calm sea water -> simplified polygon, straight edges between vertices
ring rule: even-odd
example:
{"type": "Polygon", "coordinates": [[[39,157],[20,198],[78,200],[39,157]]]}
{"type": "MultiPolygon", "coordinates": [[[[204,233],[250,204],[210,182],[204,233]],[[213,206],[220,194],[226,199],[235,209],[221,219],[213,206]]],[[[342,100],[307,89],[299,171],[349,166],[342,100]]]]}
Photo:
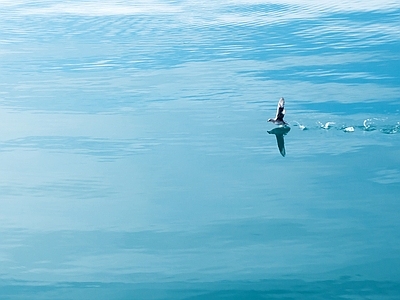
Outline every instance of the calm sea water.
{"type": "Polygon", "coordinates": [[[319,2],[296,0],[152,1],[8,1],[0,1],[0,202],[0,299],[399,299],[400,293],[400,2],[388,0],[319,2]],[[286,118],[291,129],[284,131],[265,121],[275,115],[277,101],[282,95],[286,100],[286,118]],[[281,155],[276,141],[285,143],[285,156],[281,155]]]}

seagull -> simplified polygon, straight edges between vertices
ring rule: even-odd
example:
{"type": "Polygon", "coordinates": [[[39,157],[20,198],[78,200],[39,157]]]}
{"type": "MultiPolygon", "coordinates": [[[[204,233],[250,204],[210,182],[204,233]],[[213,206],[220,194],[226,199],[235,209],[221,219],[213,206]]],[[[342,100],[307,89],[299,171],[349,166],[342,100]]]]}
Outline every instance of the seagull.
{"type": "Polygon", "coordinates": [[[268,119],[268,122],[271,122],[277,125],[284,125],[288,124],[283,120],[285,114],[285,110],[284,105],[285,105],[285,101],[283,97],[281,97],[278,103],[276,116],[275,119],[268,119]]]}

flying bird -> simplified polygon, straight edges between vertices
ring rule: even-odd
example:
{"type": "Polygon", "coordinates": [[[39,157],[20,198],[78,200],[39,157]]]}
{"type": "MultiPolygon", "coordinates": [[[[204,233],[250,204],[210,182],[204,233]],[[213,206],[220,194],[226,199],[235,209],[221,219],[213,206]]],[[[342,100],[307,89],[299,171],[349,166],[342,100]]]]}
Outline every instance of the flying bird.
{"type": "Polygon", "coordinates": [[[277,125],[284,125],[288,124],[283,120],[285,114],[285,110],[284,105],[285,107],[285,101],[283,97],[281,97],[278,103],[276,117],[273,119],[268,119],[268,122],[271,122],[277,125]]]}

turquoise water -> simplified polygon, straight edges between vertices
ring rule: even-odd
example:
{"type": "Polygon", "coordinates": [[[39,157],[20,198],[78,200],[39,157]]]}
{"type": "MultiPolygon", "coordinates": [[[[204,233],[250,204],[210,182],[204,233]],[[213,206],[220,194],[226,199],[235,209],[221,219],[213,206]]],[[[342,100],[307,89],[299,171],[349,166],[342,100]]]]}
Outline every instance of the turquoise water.
{"type": "Polygon", "coordinates": [[[0,202],[0,295],[3,299],[397,299],[400,295],[400,4],[396,1],[321,1],[316,4],[301,0],[251,1],[117,1],[105,4],[93,1],[22,1],[1,1],[0,18],[0,202]],[[277,102],[282,95],[286,101],[286,119],[291,129],[284,132],[266,120],[275,116],[277,102]],[[284,140],[285,156],[278,150],[276,132],[284,140]]]}

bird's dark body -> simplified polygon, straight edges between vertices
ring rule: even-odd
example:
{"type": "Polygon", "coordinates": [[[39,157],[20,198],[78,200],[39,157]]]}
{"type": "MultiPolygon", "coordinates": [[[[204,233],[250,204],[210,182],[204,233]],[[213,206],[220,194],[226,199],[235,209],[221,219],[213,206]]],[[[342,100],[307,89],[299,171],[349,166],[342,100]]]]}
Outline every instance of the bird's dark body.
{"type": "Polygon", "coordinates": [[[268,119],[268,122],[271,122],[277,125],[284,125],[288,124],[283,120],[285,114],[285,110],[284,105],[285,107],[285,101],[283,97],[281,97],[278,103],[276,115],[274,119],[268,119]]]}
{"type": "Polygon", "coordinates": [[[277,112],[276,121],[279,121],[284,122],[283,117],[284,119],[284,107],[279,107],[277,112]]]}

